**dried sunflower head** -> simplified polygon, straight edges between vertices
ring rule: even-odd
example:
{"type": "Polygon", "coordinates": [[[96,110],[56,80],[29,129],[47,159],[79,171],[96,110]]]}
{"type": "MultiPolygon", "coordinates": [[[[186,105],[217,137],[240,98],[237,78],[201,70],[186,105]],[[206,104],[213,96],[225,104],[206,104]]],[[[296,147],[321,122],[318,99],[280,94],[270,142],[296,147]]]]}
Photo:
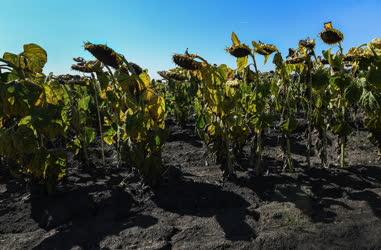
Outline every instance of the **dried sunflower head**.
{"type": "Polygon", "coordinates": [[[83,58],[81,57],[77,57],[72,59],[79,64],[79,63],[83,63],[83,64],[87,61],[83,58]]]}
{"type": "Polygon", "coordinates": [[[372,47],[376,49],[381,49],[381,38],[376,38],[372,40],[370,44],[371,46],[372,47]]]}
{"type": "Polygon", "coordinates": [[[121,55],[117,53],[112,49],[105,45],[97,44],[93,44],[89,42],[86,42],[84,46],[85,50],[89,51],[93,56],[106,65],[115,68],[119,68],[119,66],[123,64],[123,60],[121,55]]]}
{"type": "Polygon", "coordinates": [[[298,50],[290,48],[289,49],[289,53],[287,57],[286,58],[288,59],[284,62],[287,64],[297,64],[304,63],[306,59],[305,55],[298,50]]]}
{"type": "Polygon", "coordinates": [[[173,59],[174,63],[182,68],[189,70],[198,70],[202,68],[202,63],[198,61],[194,60],[196,56],[191,54],[175,54],[174,56],[173,54],[173,59]]]}
{"type": "Polygon", "coordinates": [[[286,60],[286,64],[297,64],[304,63],[306,58],[303,56],[297,55],[299,56],[296,56],[289,58],[286,60]]]}
{"type": "Polygon", "coordinates": [[[299,46],[303,48],[310,49],[308,50],[313,50],[315,48],[316,44],[315,40],[314,39],[306,38],[308,39],[300,40],[299,42],[299,46]]]}
{"type": "Polygon", "coordinates": [[[325,27],[324,31],[321,32],[320,35],[321,38],[325,43],[330,45],[339,43],[339,42],[343,41],[344,37],[343,33],[340,30],[333,28],[332,22],[327,22],[329,23],[325,23],[325,27]]]}
{"type": "Polygon", "coordinates": [[[63,74],[65,75],[59,75],[54,78],[61,84],[78,84],[85,85],[87,82],[88,78],[87,78],[77,75],[63,74]]]}
{"type": "Polygon", "coordinates": [[[96,60],[94,61],[83,61],[78,63],[71,66],[72,69],[78,71],[85,73],[91,73],[100,71],[102,66],[100,61],[96,60]]]}
{"type": "Polygon", "coordinates": [[[372,53],[370,50],[363,47],[353,47],[355,48],[351,48],[346,55],[345,58],[346,61],[357,61],[369,59],[372,57],[372,53]]]}
{"type": "Polygon", "coordinates": [[[257,42],[253,41],[253,45],[255,48],[255,52],[264,56],[268,56],[277,51],[278,51],[277,47],[274,45],[270,44],[266,44],[259,41],[260,42],[257,42]]]}
{"type": "Polygon", "coordinates": [[[132,62],[130,62],[128,63],[130,70],[130,71],[134,71],[131,73],[138,75],[140,75],[143,71],[143,70],[139,65],[132,62]]]}
{"type": "Polygon", "coordinates": [[[163,78],[167,80],[184,81],[188,79],[185,75],[182,74],[177,72],[165,71],[159,71],[158,74],[163,78]]]}
{"type": "Polygon", "coordinates": [[[287,58],[291,58],[295,56],[297,52],[295,49],[291,48],[290,49],[289,47],[288,52],[287,58]]]}
{"type": "Polygon", "coordinates": [[[245,57],[249,55],[251,53],[251,49],[246,45],[244,44],[241,44],[237,45],[233,45],[225,50],[231,54],[231,55],[237,58],[245,57]]]}

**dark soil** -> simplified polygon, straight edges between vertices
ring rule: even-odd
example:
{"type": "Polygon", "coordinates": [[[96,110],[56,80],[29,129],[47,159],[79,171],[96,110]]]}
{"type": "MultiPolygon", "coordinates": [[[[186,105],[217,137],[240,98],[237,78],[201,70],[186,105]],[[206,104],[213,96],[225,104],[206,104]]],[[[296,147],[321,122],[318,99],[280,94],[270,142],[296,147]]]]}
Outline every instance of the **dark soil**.
{"type": "MultiPolygon", "coordinates": [[[[329,150],[332,166],[328,169],[320,168],[317,156],[312,156],[313,168],[305,168],[305,140],[299,133],[293,136],[293,155],[297,167],[294,173],[282,173],[281,151],[276,133],[268,131],[265,141],[265,164],[267,175],[257,178],[248,171],[244,158],[235,179],[223,182],[222,173],[218,165],[207,157],[205,145],[195,136],[193,127],[181,128],[172,124],[169,138],[164,148],[164,163],[169,167],[160,185],[153,190],[145,186],[136,173],[124,168],[114,168],[113,163],[113,152],[108,152],[110,167],[105,169],[95,167],[83,169],[73,160],[67,180],[59,186],[56,195],[46,197],[35,190],[30,194],[28,185],[12,178],[5,172],[0,173],[0,249],[381,249],[381,165],[377,157],[376,148],[369,143],[366,131],[359,130],[352,135],[348,143],[348,169],[340,169],[332,163],[337,162],[334,144],[329,150]],[[119,185],[124,180],[125,185],[119,185]]],[[[93,161],[97,162],[98,149],[93,148],[93,161]]]]}

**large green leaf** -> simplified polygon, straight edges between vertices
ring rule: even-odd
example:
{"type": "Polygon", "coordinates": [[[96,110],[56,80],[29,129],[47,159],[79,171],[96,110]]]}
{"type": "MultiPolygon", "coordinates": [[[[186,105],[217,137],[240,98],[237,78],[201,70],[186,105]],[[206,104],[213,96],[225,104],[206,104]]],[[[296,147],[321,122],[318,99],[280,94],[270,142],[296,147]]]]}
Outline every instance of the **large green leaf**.
{"type": "Polygon", "coordinates": [[[90,99],[91,101],[91,96],[84,96],[84,97],[80,99],[78,103],[78,107],[80,110],[87,111],[89,107],[90,99]]]}
{"type": "Polygon", "coordinates": [[[15,66],[18,66],[19,64],[19,56],[15,54],[7,52],[6,51],[3,55],[3,59],[12,64],[15,66]]]}
{"type": "Polygon", "coordinates": [[[380,90],[381,90],[381,69],[376,67],[371,67],[367,75],[367,80],[371,85],[380,90]]]}
{"type": "Polygon", "coordinates": [[[237,66],[239,71],[241,71],[245,69],[247,67],[248,63],[248,56],[244,57],[237,58],[237,66]]]}
{"type": "Polygon", "coordinates": [[[322,68],[321,68],[312,73],[312,88],[316,90],[321,90],[328,86],[329,82],[329,72],[326,70],[322,68]]]}
{"type": "Polygon", "coordinates": [[[362,89],[361,89],[354,83],[352,83],[345,91],[345,99],[352,105],[357,103],[360,99],[362,93],[362,89]]]}
{"type": "Polygon", "coordinates": [[[25,44],[24,47],[24,52],[21,54],[24,56],[28,59],[28,68],[33,72],[38,73],[42,73],[43,68],[44,66],[47,62],[47,54],[45,50],[43,48],[36,44],[25,44]]]}
{"type": "Polygon", "coordinates": [[[91,144],[96,138],[96,132],[94,128],[89,127],[85,127],[85,136],[86,144],[91,144]]]}

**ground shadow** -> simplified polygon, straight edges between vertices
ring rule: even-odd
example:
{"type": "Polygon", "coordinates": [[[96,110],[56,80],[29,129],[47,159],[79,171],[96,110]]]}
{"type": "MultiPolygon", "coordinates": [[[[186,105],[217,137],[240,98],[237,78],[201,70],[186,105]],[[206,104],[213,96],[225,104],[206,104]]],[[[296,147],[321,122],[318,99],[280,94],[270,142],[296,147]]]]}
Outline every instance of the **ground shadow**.
{"type": "Polygon", "coordinates": [[[201,183],[183,179],[177,183],[175,187],[173,185],[163,186],[156,190],[153,199],[157,206],[165,210],[181,215],[189,215],[201,217],[211,217],[215,216],[217,221],[223,230],[227,239],[234,240],[249,240],[256,237],[254,229],[249,226],[245,221],[245,215],[253,216],[257,221],[260,215],[254,211],[250,211],[247,209],[250,204],[240,196],[230,191],[225,191],[219,186],[205,183],[201,183]]]}
{"type": "Polygon", "coordinates": [[[37,196],[31,198],[32,218],[38,223],[40,227],[48,230],[54,228],[58,231],[51,236],[45,239],[32,249],[70,249],[76,246],[80,246],[84,249],[100,249],[99,244],[106,236],[117,235],[122,231],[128,228],[135,226],[147,228],[157,223],[157,219],[151,216],[140,214],[131,210],[135,202],[129,193],[118,187],[110,188],[104,185],[93,185],[81,188],[52,196],[37,196]]]}
{"type": "Polygon", "coordinates": [[[345,196],[349,196],[349,199],[366,201],[374,212],[375,216],[381,218],[381,197],[375,193],[365,189],[381,187],[380,172],[380,168],[371,166],[362,168],[356,166],[345,170],[341,169],[330,169],[312,168],[308,169],[298,168],[296,173],[292,174],[271,174],[267,176],[244,176],[239,178],[234,181],[237,185],[247,187],[253,190],[262,201],[266,201],[291,202],[314,222],[330,223],[336,218],[336,213],[330,210],[331,205],[340,206],[345,209],[352,210],[352,208],[343,202],[336,200],[345,196]]]}

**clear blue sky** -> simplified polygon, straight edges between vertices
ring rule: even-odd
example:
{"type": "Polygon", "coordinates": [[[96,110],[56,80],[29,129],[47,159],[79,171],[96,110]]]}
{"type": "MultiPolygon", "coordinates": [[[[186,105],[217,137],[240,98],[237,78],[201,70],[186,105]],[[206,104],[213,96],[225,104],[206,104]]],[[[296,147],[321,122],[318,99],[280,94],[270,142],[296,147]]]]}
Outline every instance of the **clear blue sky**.
{"type": "MultiPolygon", "coordinates": [[[[286,54],[289,47],[295,47],[299,39],[309,36],[318,39],[319,50],[326,48],[318,38],[318,34],[326,21],[333,21],[335,26],[343,31],[346,36],[344,44],[346,48],[368,42],[375,37],[381,37],[381,0],[295,0],[285,1],[263,0],[109,0],[90,0],[1,0],[0,31],[0,54],[6,51],[20,52],[24,43],[38,43],[48,51],[48,62],[45,72],[70,73],[71,58],[76,56],[91,57],[82,47],[84,40],[96,43],[105,43],[126,56],[128,60],[133,61],[149,69],[152,76],[157,77],[156,71],[174,67],[170,56],[176,52],[183,52],[186,48],[205,57],[210,62],[234,65],[234,59],[223,50],[230,45],[230,33],[235,30],[243,42],[250,44],[252,40],[259,40],[277,45],[286,54]]],[[[265,71],[270,66],[262,67],[265,71]]]]}

